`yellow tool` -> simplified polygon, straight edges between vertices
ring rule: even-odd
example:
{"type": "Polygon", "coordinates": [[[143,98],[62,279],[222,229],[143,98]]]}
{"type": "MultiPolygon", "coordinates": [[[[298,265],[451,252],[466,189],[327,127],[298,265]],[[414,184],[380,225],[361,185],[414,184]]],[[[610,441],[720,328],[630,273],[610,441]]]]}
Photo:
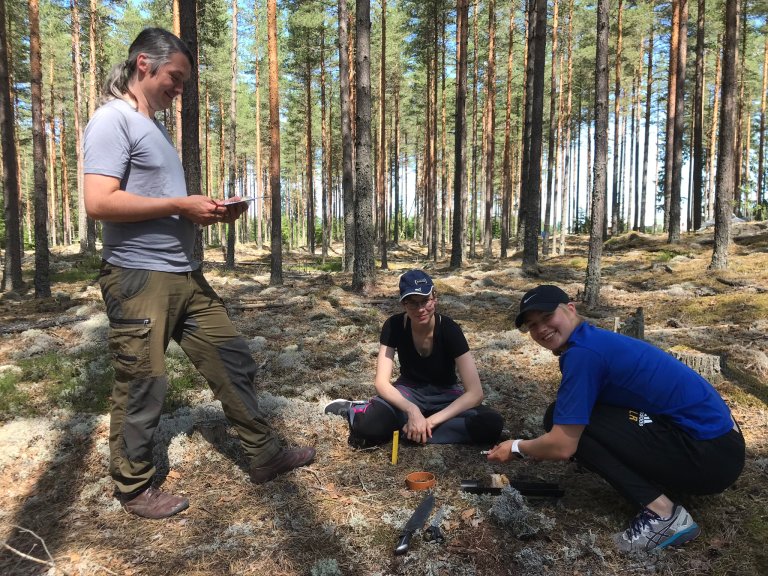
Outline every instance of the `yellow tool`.
{"type": "Polygon", "coordinates": [[[399,431],[395,430],[393,433],[392,448],[392,454],[391,459],[392,465],[396,465],[398,461],[398,455],[399,435],[399,431]]]}

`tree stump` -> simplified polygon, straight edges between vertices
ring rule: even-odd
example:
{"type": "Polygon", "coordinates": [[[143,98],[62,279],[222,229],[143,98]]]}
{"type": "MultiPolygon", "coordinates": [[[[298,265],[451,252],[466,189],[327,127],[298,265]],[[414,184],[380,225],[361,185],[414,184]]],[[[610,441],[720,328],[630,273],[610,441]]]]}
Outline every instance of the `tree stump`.
{"type": "Polygon", "coordinates": [[[723,361],[720,355],[709,354],[688,348],[678,347],[674,347],[668,352],[673,356],[694,370],[707,380],[711,382],[722,377],[722,367],[723,361]]]}
{"type": "Polygon", "coordinates": [[[614,326],[614,331],[637,339],[644,340],[644,315],[642,307],[638,307],[635,313],[630,315],[623,323],[617,317],[614,326]]]}

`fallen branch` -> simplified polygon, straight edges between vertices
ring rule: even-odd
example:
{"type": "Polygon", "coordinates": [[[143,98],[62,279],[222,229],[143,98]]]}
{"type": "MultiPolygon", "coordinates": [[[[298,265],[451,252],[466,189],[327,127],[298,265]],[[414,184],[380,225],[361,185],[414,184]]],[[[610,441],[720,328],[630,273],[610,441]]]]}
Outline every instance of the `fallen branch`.
{"type": "Polygon", "coordinates": [[[33,329],[43,329],[61,326],[84,320],[83,318],[77,317],[71,317],[69,318],[59,318],[36,322],[31,322],[27,321],[0,328],[0,335],[4,335],[27,331],[33,329]]]}
{"type": "Polygon", "coordinates": [[[66,576],[70,574],[66,571],[57,567],[55,562],[47,547],[43,538],[38,535],[33,531],[16,525],[11,526],[19,531],[29,533],[38,540],[39,540],[49,560],[44,560],[24,553],[11,546],[7,542],[3,542],[3,547],[20,557],[27,560],[53,568],[55,571],[59,571],[66,576]]]}

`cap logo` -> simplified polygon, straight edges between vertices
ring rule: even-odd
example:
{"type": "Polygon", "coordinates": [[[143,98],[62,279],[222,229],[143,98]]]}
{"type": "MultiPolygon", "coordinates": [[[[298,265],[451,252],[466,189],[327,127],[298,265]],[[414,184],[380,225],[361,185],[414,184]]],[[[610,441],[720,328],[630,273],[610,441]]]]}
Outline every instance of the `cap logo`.
{"type": "Polygon", "coordinates": [[[527,304],[528,302],[529,301],[534,298],[538,294],[534,294],[525,299],[523,299],[523,304],[527,304]]]}
{"type": "Polygon", "coordinates": [[[425,279],[419,279],[415,280],[415,282],[416,285],[423,284],[427,284],[427,280],[425,279]]]}

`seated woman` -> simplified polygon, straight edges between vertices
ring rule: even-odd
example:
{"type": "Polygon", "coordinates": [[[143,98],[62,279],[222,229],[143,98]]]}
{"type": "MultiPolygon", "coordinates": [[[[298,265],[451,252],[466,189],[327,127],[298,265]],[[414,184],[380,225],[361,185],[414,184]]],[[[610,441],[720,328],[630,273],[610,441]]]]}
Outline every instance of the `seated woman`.
{"type": "Polygon", "coordinates": [[[390,441],[394,430],[401,430],[406,438],[416,443],[494,443],[499,439],[503,426],[503,419],[500,414],[482,405],[483,392],[474,359],[462,330],[453,320],[436,312],[437,296],[432,279],[422,270],[410,270],[400,277],[400,298],[404,311],[389,318],[382,327],[375,382],[377,395],[367,402],[332,401],[324,411],[348,417],[350,425],[350,444],[357,447],[369,446],[390,441]],[[400,362],[400,374],[395,383],[391,383],[396,351],[400,362]],[[462,381],[459,386],[456,373],[457,368],[462,381]]]}

